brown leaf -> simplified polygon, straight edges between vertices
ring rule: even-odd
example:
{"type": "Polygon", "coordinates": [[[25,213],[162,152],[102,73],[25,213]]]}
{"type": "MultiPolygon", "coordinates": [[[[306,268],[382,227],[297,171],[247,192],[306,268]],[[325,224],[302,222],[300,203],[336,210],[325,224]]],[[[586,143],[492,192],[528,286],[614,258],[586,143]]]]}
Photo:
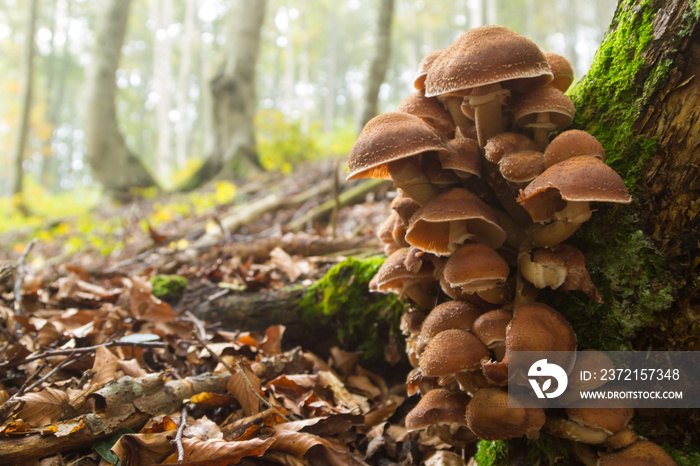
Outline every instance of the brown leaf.
{"type": "Polygon", "coordinates": [[[115,453],[123,465],[136,466],[145,466],[159,463],[176,449],[175,445],[171,445],[171,440],[176,436],[174,431],[165,432],[150,434],[126,434],[121,436],[111,450],[115,453]]]}
{"type": "Polygon", "coordinates": [[[63,413],[67,405],[68,398],[65,392],[48,387],[39,392],[26,394],[18,398],[23,402],[21,410],[16,414],[16,418],[22,419],[29,425],[35,427],[43,427],[58,421],[63,413]]]}
{"type": "Polygon", "coordinates": [[[125,279],[129,288],[130,294],[130,311],[133,316],[143,320],[157,322],[168,322],[174,320],[176,316],[170,305],[153,296],[150,283],[146,277],[137,277],[136,276],[125,279]]]}
{"type": "Polygon", "coordinates": [[[327,439],[303,432],[296,432],[292,430],[286,430],[278,426],[275,429],[274,441],[272,448],[290,453],[299,458],[303,458],[315,447],[320,448],[326,464],[333,466],[346,466],[354,464],[366,464],[350,452],[345,445],[340,444],[332,439],[327,439]]]}
{"type": "Polygon", "coordinates": [[[250,416],[259,412],[259,400],[255,393],[260,393],[260,380],[252,371],[241,364],[240,366],[243,370],[243,374],[239,371],[232,374],[227,385],[227,388],[240,404],[246,416],[250,416]],[[248,383],[250,381],[250,387],[248,383]]]}
{"type": "Polygon", "coordinates": [[[120,368],[120,361],[109,349],[103,346],[99,346],[96,351],[92,370],[95,374],[91,381],[91,385],[96,389],[100,388],[109,382],[115,380],[116,371],[120,368]]]}
{"type": "Polygon", "coordinates": [[[231,405],[236,399],[235,397],[228,395],[206,392],[194,395],[189,401],[194,404],[203,409],[207,409],[207,410],[231,405]]]}
{"type": "Polygon", "coordinates": [[[281,342],[285,330],[285,326],[281,325],[275,325],[268,328],[265,333],[265,337],[260,345],[260,349],[264,352],[270,354],[280,354],[282,350],[281,342]]]}
{"type": "Polygon", "coordinates": [[[174,431],[178,429],[178,426],[173,420],[170,416],[166,415],[161,419],[157,421],[153,419],[146,424],[140,431],[139,433],[144,434],[160,433],[163,432],[174,431]]]}
{"type": "Polygon", "coordinates": [[[277,247],[270,252],[270,257],[272,264],[284,272],[288,277],[291,282],[296,281],[302,274],[308,274],[310,269],[308,261],[299,261],[298,258],[294,258],[287,253],[280,247],[277,247]]]}
{"type": "Polygon", "coordinates": [[[184,459],[183,463],[177,463],[177,454],[173,454],[163,461],[163,464],[204,465],[219,465],[224,466],[237,463],[243,458],[250,457],[258,457],[263,455],[270,447],[274,441],[274,438],[261,439],[257,438],[243,441],[235,441],[231,442],[220,439],[212,439],[203,441],[195,438],[187,438],[182,440],[182,444],[184,452],[184,459]]]}

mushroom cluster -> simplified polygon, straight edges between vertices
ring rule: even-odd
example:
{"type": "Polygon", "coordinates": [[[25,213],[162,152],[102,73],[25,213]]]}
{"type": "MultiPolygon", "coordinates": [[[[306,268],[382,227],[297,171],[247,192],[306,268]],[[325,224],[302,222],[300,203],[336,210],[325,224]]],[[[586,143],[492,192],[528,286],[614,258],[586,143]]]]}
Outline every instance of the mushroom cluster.
{"type": "MultiPolygon", "coordinates": [[[[376,178],[393,180],[397,193],[391,205],[393,210],[378,232],[388,258],[369,284],[373,291],[396,294],[414,304],[403,316],[402,329],[407,337],[407,355],[414,368],[408,376],[408,393],[423,396],[405,420],[408,430],[428,429],[450,444],[460,447],[479,439],[537,438],[541,430],[585,444],[604,445],[609,451],[635,447],[637,438],[627,427],[632,413],[626,410],[602,416],[597,409],[571,406],[564,416],[537,408],[519,407],[504,388],[509,385],[508,360],[510,351],[577,351],[577,338],[570,324],[556,309],[536,301],[539,289],[579,290],[595,301],[602,301],[587,271],[582,252],[564,242],[592,215],[591,202],[631,203],[631,198],[621,177],[604,162],[604,149],[595,137],[581,130],[565,130],[573,122],[575,107],[565,93],[574,78],[570,63],[561,55],[543,53],[534,42],[501,26],[484,26],[464,32],[448,48],[430,53],[422,60],[413,93],[400,104],[397,111],[379,115],[367,123],[350,152],[348,179],[376,178]]],[[[556,362],[570,370],[586,358],[556,362]]]]}

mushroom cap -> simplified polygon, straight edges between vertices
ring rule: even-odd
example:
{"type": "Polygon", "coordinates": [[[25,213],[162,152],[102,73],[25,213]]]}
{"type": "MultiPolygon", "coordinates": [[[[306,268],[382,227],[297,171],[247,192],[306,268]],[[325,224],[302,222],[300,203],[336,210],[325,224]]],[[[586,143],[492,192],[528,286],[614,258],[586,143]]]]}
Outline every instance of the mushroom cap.
{"type": "Polygon", "coordinates": [[[480,148],[477,141],[469,138],[456,138],[448,141],[447,146],[450,151],[438,154],[440,161],[443,168],[453,170],[459,177],[466,177],[470,175],[481,177],[482,164],[480,148]]]}
{"type": "Polygon", "coordinates": [[[430,184],[438,188],[444,188],[450,186],[459,184],[461,180],[454,171],[444,168],[436,153],[432,152],[421,155],[421,170],[428,180],[430,184]]]}
{"type": "Polygon", "coordinates": [[[405,282],[412,281],[433,280],[432,267],[428,262],[424,262],[417,273],[412,273],[406,268],[405,263],[410,248],[405,247],[398,250],[389,256],[381,266],[370,282],[370,289],[375,291],[386,292],[402,289],[405,282]]]}
{"type": "Polygon", "coordinates": [[[429,53],[421,59],[420,63],[419,63],[417,75],[414,80],[414,87],[419,91],[425,91],[425,82],[428,71],[434,61],[441,55],[444,50],[440,50],[436,50],[429,53]]]}
{"type": "Polygon", "coordinates": [[[450,329],[458,329],[467,330],[471,329],[472,325],[482,313],[482,309],[472,303],[464,301],[447,301],[435,307],[426,318],[421,329],[421,339],[429,340],[442,331],[450,329]]]}
{"type": "Polygon", "coordinates": [[[483,314],[476,319],[472,326],[471,331],[484,345],[488,346],[499,341],[505,341],[507,332],[507,328],[513,317],[512,313],[503,309],[496,309],[483,314]]]}
{"type": "Polygon", "coordinates": [[[591,155],[599,158],[604,161],[605,159],[605,152],[601,143],[591,134],[581,130],[573,130],[561,131],[549,144],[544,152],[544,169],[548,168],[557,163],[576,156],[585,155],[591,155]]]}
{"type": "Polygon", "coordinates": [[[519,151],[538,150],[537,144],[532,140],[523,134],[511,132],[504,132],[490,138],[487,142],[484,148],[484,155],[487,160],[494,163],[498,163],[503,157],[511,153],[519,151]]]}
{"type": "Polygon", "coordinates": [[[406,195],[400,188],[397,192],[397,196],[391,201],[391,207],[399,216],[406,227],[408,226],[411,216],[420,208],[420,204],[410,197],[406,195]]]}
{"type": "Polygon", "coordinates": [[[504,178],[509,181],[516,183],[525,183],[532,180],[544,171],[543,160],[543,154],[536,150],[524,150],[513,152],[502,157],[498,163],[499,170],[504,178]]]}
{"type": "Polygon", "coordinates": [[[410,309],[402,314],[400,325],[400,328],[404,334],[417,334],[421,331],[422,325],[427,316],[425,312],[418,310],[414,309],[410,309]]]}
{"type": "Polygon", "coordinates": [[[562,209],[565,205],[562,201],[574,201],[583,202],[592,201],[622,203],[631,203],[631,197],[622,179],[616,172],[597,157],[584,155],[570,158],[549,167],[522,190],[517,200],[528,212],[534,222],[542,222],[550,220],[557,211],[562,209]]]}
{"type": "Polygon", "coordinates": [[[429,67],[425,83],[425,92],[428,97],[453,93],[463,95],[470,89],[500,82],[503,87],[521,92],[546,84],[552,79],[551,71],[544,55],[534,42],[502,26],[489,25],[471,29],[461,34],[429,67]]]}
{"type": "Polygon", "coordinates": [[[438,388],[426,392],[414,408],[406,415],[405,422],[406,428],[409,432],[422,429],[439,424],[456,424],[466,426],[466,421],[464,417],[464,411],[468,401],[467,397],[459,394],[452,393],[446,389],[438,388]]]}
{"type": "Polygon", "coordinates": [[[598,466],[675,466],[676,462],[659,446],[649,441],[638,441],[622,450],[611,454],[603,455],[598,462],[598,466]]]}
{"type": "Polygon", "coordinates": [[[434,151],[443,152],[448,151],[441,138],[432,127],[418,117],[407,113],[391,112],[376,116],[366,124],[352,148],[348,158],[349,173],[347,179],[371,178],[390,179],[387,163],[412,156],[425,152],[434,151]]]}
{"type": "Polygon", "coordinates": [[[455,374],[462,371],[470,371],[479,369],[481,360],[489,356],[488,350],[472,333],[459,329],[448,329],[437,334],[429,341],[419,360],[419,366],[425,376],[432,377],[440,377],[455,374]]]}
{"type": "Polygon", "coordinates": [[[475,393],[467,406],[466,412],[467,426],[480,438],[486,440],[500,440],[519,437],[538,430],[544,425],[545,419],[544,409],[538,408],[523,408],[515,398],[510,400],[513,407],[509,407],[509,396],[506,391],[495,388],[483,388],[475,393]]]}
{"type": "Polygon", "coordinates": [[[506,281],[510,272],[508,264],[494,249],[485,244],[479,243],[463,245],[452,254],[444,266],[443,275],[446,281],[453,287],[460,287],[464,292],[469,293],[490,289],[506,281]]]}
{"type": "Polygon", "coordinates": [[[454,188],[448,192],[440,195],[432,200],[416,211],[411,218],[407,232],[406,239],[410,244],[428,252],[445,255],[450,254],[449,243],[450,222],[465,221],[467,230],[477,241],[486,242],[490,247],[498,248],[505,242],[506,234],[502,228],[495,212],[477,196],[464,188],[454,188]]]}
{"type": "Polygon", "coordinates": [[[558,89],[564,93],[570,86],[574,78],[574,71],[571,62],[563,56],[559,54],[551,52],[545,52],[544,55],[551,69],[553,76],[553,80],[547,85],[558,89]]]}
{"type": "Polygon", "coordinates": [[[418,117],[422,119],[442,135],[446,135],[455,131],[455,126],[450,114],[436,98],[425,97],[420,91],[416,91],[402,101],[397,108],[397,112],[407,113],[418,117]]]}
{"type": "MultiPolygon", "coordinates": [[[[580,290],[587,294],[590,299],[597,302],[603,302],[586,268],[585,258],[582,252],[575,247],[565,244],[560,244],[554,247],[535,250],[533,257],[533,262],[546,268],[550,268],[554,269],[561,268],[565,269],[565,275],[562,288],[563,291],[580,290]]],[[[557,287],[549,285],[553,288],[557,287]]]]}
{"type": "MultiPolygon", "coordinates": [[[[572,352],[576,350],[577,338],[570,324],[558,311],[543,303],[528,303],[520,306],[515,313],[506,337],[506,348],[508,352],[513,351],[563,351],[572,352]]],[[[564,368],[571,367],[568,363],[564,368]]]]}
{"type": "Polygon", "coordinates": [[[566,413],[571,420],[581,425],[598,428],[604,430],[608,435],[612,435],[626,427],[631,420],[635,411],[631,408],[609,407],[611,408],[597,408],[579,407],[575,406],[566,408],[566,413]]]}
{"type": "Polygon", "coordinates": [[[560,130],[567,127],[572,123],[575,113],[575,108],[573,102],[561,91],[553,87],[545,86],[533,90],[514,99],[511,109],[517,125],[522,128],[526,128],[536,123],[538,113],[548,113],[550,121],[555,125],[554,130],[560,130]]]}

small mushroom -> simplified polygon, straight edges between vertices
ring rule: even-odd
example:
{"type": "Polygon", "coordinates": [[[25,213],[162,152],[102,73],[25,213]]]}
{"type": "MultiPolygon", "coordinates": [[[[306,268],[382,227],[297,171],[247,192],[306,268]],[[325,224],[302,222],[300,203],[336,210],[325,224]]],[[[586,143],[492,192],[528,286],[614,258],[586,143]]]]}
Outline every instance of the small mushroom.
{"type": "Polygon", "coordinates": [[[529,214],[533,221],[542,223],[533,227],[531,234],[532,244],[537,247],[551,247],[562,242],[572,235],[591,215],[589,202],[631,203],[631,198],[623,181],[615,171],[595,156],[576,156],[553,165],[536,178],[521,192],[517,200],[529,214]]]}
{"type": "Polygon", "coordinates": [[[418,203],[400,190],[397,190],[397,194],[391,203],[391,207],[399,216],[405,227],[408,227],[410,218],[420,207],[418,203]]]}
{"type": "Polygon", "coordinates": [[[421,306],[428,309],[433,306],[435,298],[430,295],[428,291],[433,283],[433,268],[430,263],[424,262],[418,273],[413,273],[408,270],[404,264],[410,248],[403,248],[398,250],[388,257],[371,280],[369,285],[371,291],[387,293],[392,292],[399,294],[399,298],[408,297],[421,306]]]}
{"type": "Polygon", "coordinates": [[[497,361],[502,361],[505,355],[505,343],[507,328],[513,317],[511,312],[503,309],[496,309],[485,313],[479,316],[474,322],[471,328],[472,333],[495,355],[497,361]]]}
{"type": "Polygon", "coordinates": [[[429,433],[434,432],[443,440],[455,446],[473,443],[476,438],[469,430],[464,415],[465,408],[468,402],[468,397],[462,394],[453,393],[445,389],[437,388],[424,394],[415,407],[406,415],[405,424],[407,431],[411,432],[419,430],[427,429],[429,433]]]}
{"type": "Polygon", "coordinates": [[[420,333],[420,338],[419,351],[420,353],[427,343],[436,335],[444,330],[455,329],[470,330],[473,324],[481,314],[483,310],[475,304],[464,301],[447,301],[435,307],[428,315],[423,323],[420,333]]]}
{"type": "Polygon", "coordinates": [[[447,261],[443,270],[443,275],[449,286],[461,288],[464,293],[473,293],[491,290],[505,283],[509,275],[510,270],[505,260],[492,248],[485,244],[479,243],[463,245],[453,253],[447,261]]]}
{"type": "Polygon", "coordinates": [[[519,133],[509,132],[504,132],[490,138],[484,148],[484,157],[489,161],[493,163],[498,164],[503,157],[514,152],[533,150],[538,150],[537,144],[525,135],[519,133]]]}
{"type": "Polygon", "coordinates": [[[522,128],[532,129],[534,134],[534,140],[542,151],[549,142],[549,134],[566,128],[572,123],[575,113],[573,102],[561,91],[553,87],[546,86],[534,90],[520,96],[514,100],[511,109],[517,125],[522,128]]]}
{"type": "Polygon", "coordinates": [[[451,118],[450,114],[436,98],[425,97],[421,91],[416,91],[401,102],[396,111],[411,114],[420,118],[436,130],[441,136],[446,137],[455,133],[455,125],[451,118]]]}
{"type": "Polygon", "coordinates": [[[505,242],[506,232],[500,227],[498,218],[495,212],[474,194],[464,188],[454,188],[448,192],[438,196],[416,211],[411,218],[407,231],[406,242],[427,252],[439,255],[448,255],[455,251],[465,240],[484,242],[493,248],[498,248],[505,242]]]}
{"type": "Polygon", "coordinates": [[[543,408],[524,408],[518,400],[510,397],[506,391],[496,388],[484,388],[475,393],[467,406],[466,415],[468,427],[480,438],[484,440],[501,440],[521,437],[524,435],[531,439],[539,438],[539,432],[545,422],[545,414],[543,408]]]}
{"type": "Polygon", "coordinates": [[[633,410],[629,408],[610,407],[602,408],[570,407],[565,410],[569,419],[553,418],[548,419],[545,424],[545,431],[554,436],[588,444],[603,444],[614,434],[625,428],[633,416],[633,410]]]}
{"type": "Polygon", "coordinates": [[[423,57],[419,64],[418,69],[417,75],[414,80],[414,87],[419,91],[423,92],[425,89],[425,82],[428,70],[434,61],[442,54],[443,50],[436,50],[429,53],[423,57]]]}
{"type": "Polygon", "coordinates": [[[544,171],[543,156],[541,152],[534,150],[523,150],[510,153],[500,159],[498,165],[500,173],[505,179],[518,185],[525,186],[525,184],[532,180],[544,171]]]}
{"type": "Polygon", "coordinates": [[[548,287],[555,289],[561,287],[563,291],[581,290],[593,301],[601,304],[602,300],[585,266],[585,257],[577,248],[564,244],[559,244],[550,249],[538,249],[531,255],[528,247],[522,247],[518,255],[518,264],[519,270],[523,277],[538,288],[542,289],[548,287]]]}
{"type": "Polygon", "coordinates": [[[418,117],[405,113],[392,112],[379,115],[371,119],[362,130],[349,155],[348,160],[349,172],[347,180],[366,178],[393,179],[395,187],[403,190],[405,194],[412,198],[421,205],[440,193],[432,186],[426,176],[422,173],[420,165],[420,154],[428,152],[447,152],[447,148],[435,130],[418,117]]]}
{"type": "Polygon", "coordinates": [[[605,161],[605,152],[603,146],[593,135],[581,130],[568,130],[560,133],[550,142],[544,152],[543,163],[545,170],[555,164],[575,156],[586,155],[593,156],[605,161]]]}
{"type": "Polygon", "coordinates": [[[438,154],[441,165],[445,169],[453,170],[455,174],[461,178],[466,179],[474,176],[480,179],[482,166],[481,153],[478,144],[475,140],[467,138],[456,138],[448,141],[447,146],[450,151],[438,154]]]}
{"type": "Polygon", "coordinates": [[[429,67],[425,83],[425,96],[444,96],[447,100],[448,108],[458,126],[469,126],[461,121],[466,119],[461,109],[461,99],[465,98],[468,105],[474,112],[479,144],[482,148],[491,136],[503,132],[502,107],[507,101],[510,95],[510,90],[521,92],[541,86],[552,80],[551,71],[543,54],[534,42],[502,26],[489,25],[471,29],[461,34],[429,67]]]}
{"type": "Polygon", "coordinates": [[[489,357],[488,349],[470,332],[459,329],[448,329],[437,334],[429,341],[419,358],[419,366],[425,376],[430,377],[440,377],[439,384],[444,386],[457,379],[461,388],[468,393],[472,393],[482,387],[487,385],[480,372],[481,361],[489,357]]]}
{"type": "Polygon", "coordinates": [[[427,315],[425,312],[414,309],[410,309],[402,315],[400,326],[401,331],[406,337],[406,353],[410,362],[413,367],[418,367],[418,350],[419,336],[422,324],[427,315]]]}
{"type": "Polygon", "coordinates": [[[396,212],[392,212],[378,230],[377,235],[380,240],[384,245],[384,250],[388,257],[395,251],[401,248],[410,246],[405,240],[405,234],[406,230],[401,220],[396,212]]]}
{"type": "Polygon", "coordinates": [[[585,391],[593,390],[604,385],[607,381],[592,377],[589,380],[584,380],[579,376],[584,370],[593,373],[603,370],[615,370],[615,365],[607,354],[601,351],[593,350],[584,350],[577,352],[575,364],[568,378],[568,389],[560,398],[561,404],[565,406],[580,401],[580,392],[585,391]]]}
{"type": "Polygon", "coordinates": [[[572,64],[563,56],[559,54],[551,52],[545,52],[544,55],[553,73],[553,80],[547,85],[556,88],[563,92],[566,92],[572,83],[574,78],[574,72],[572,64]]]}

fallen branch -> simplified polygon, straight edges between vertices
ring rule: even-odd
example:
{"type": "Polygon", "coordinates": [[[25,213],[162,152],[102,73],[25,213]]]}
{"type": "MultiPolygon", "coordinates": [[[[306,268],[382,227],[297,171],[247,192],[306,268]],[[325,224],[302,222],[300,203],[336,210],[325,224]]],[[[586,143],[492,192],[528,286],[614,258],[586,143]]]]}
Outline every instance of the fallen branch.
{"type": "Polygon", "coordinates": [[[381,187],[386,186],[388,182],[385,180],[372,179],[351,188],[339,195],[337,199],[332,199],[311,210],[301,217],[289,223],[287,230],[294,232],[302,230],[308,222],[312,221],[327,215],[331,214],[334,209],[349,205],[363,199],[369,193],[381,187]]]}

